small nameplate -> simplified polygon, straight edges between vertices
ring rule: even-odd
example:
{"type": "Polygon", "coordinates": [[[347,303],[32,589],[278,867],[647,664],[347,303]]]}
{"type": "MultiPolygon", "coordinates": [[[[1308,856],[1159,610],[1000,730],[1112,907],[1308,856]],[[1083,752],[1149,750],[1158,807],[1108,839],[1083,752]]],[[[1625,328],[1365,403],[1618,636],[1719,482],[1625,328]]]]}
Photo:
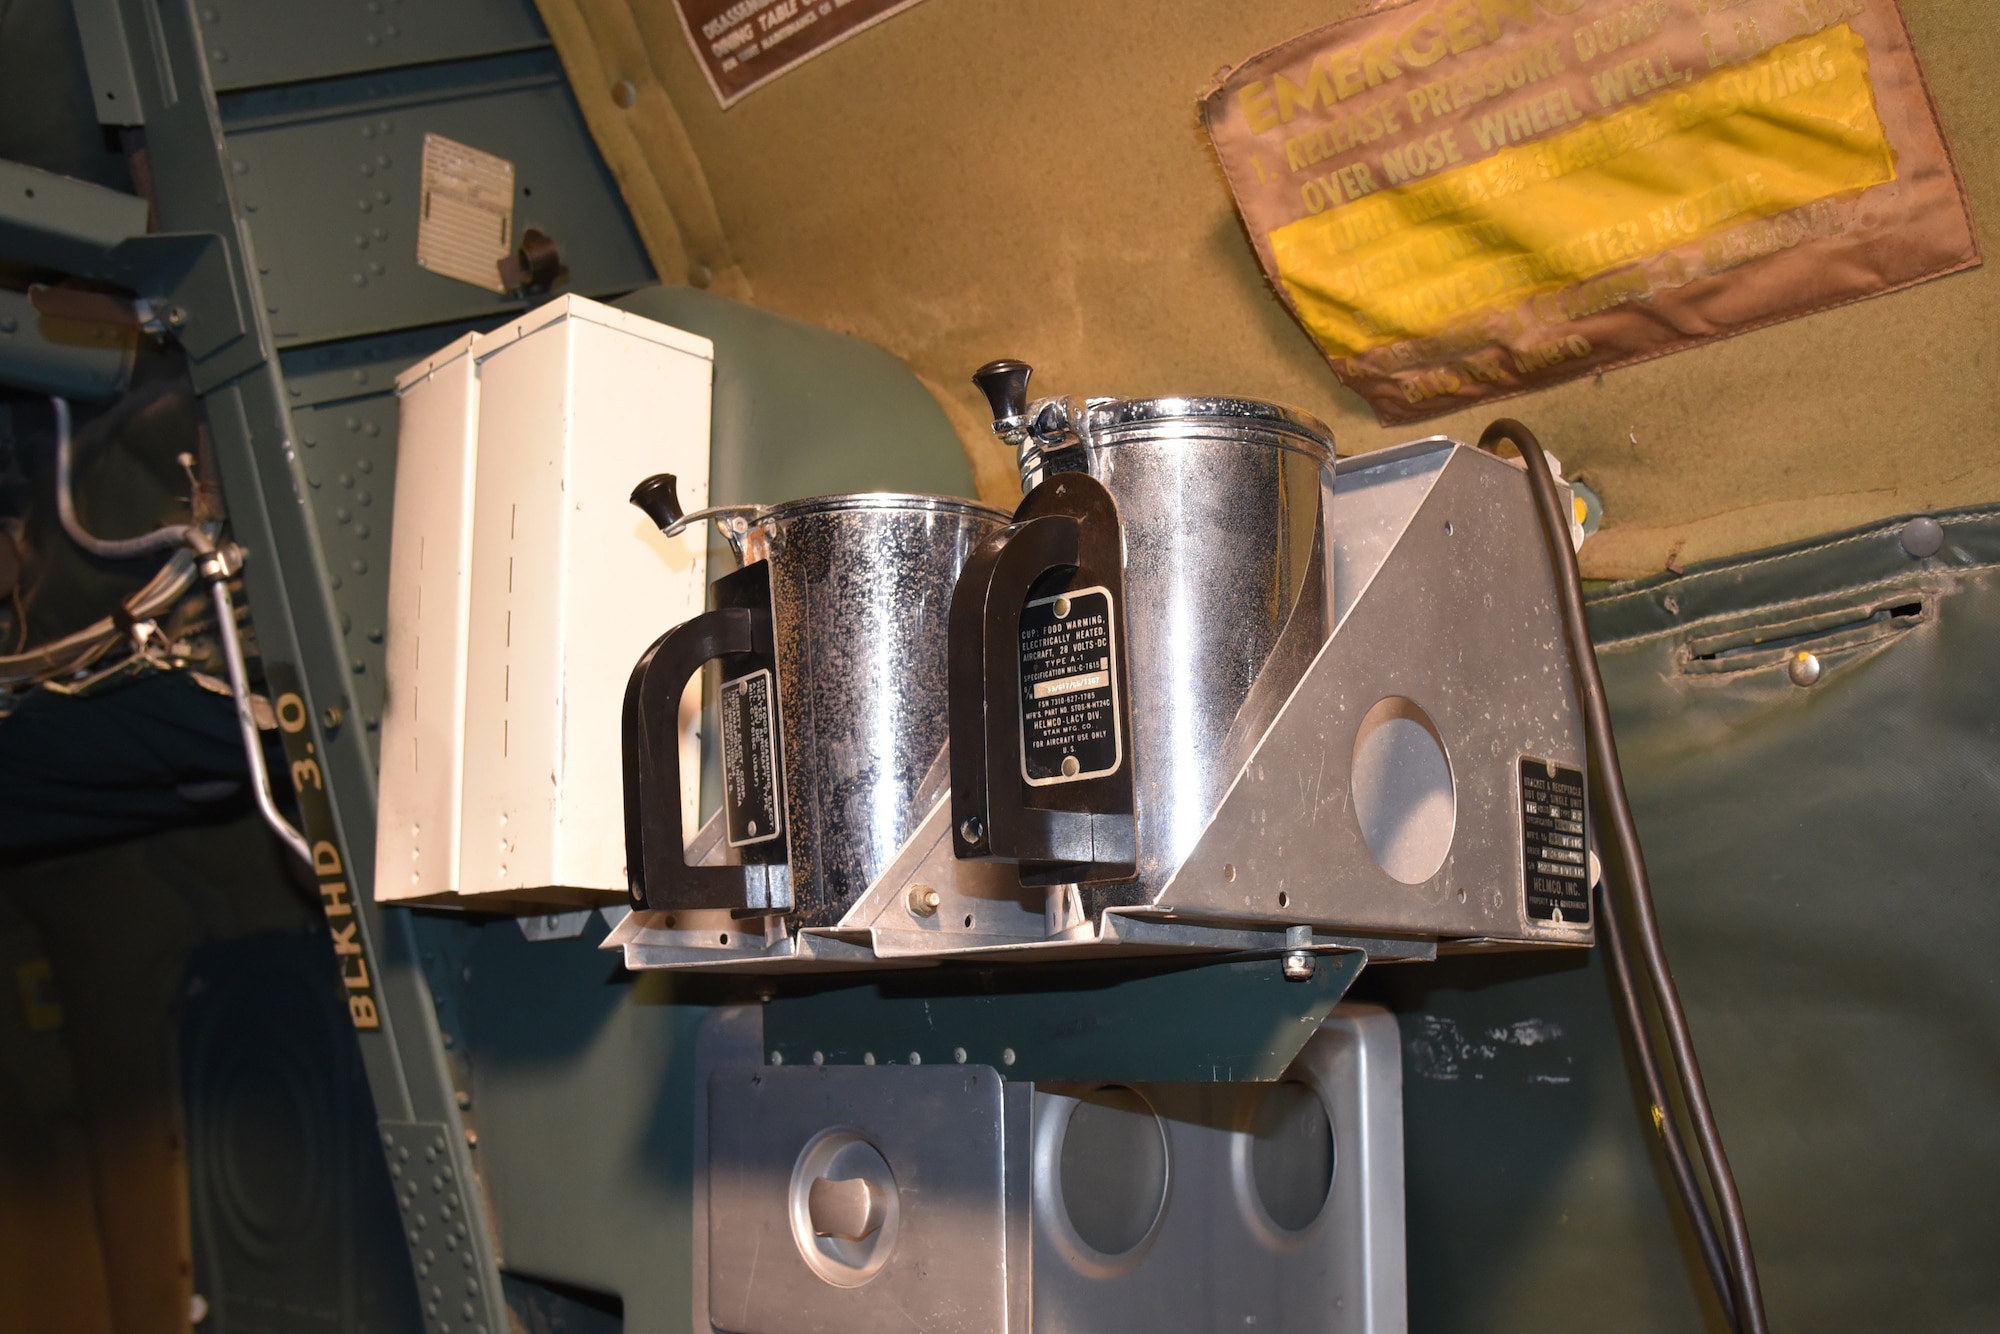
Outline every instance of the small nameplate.
{"type": "Polygon", "coordinates": [[[773,676],[767,668],[721,684],[718,693],[724,804],[729,847],[738,847],[763,843],[779,837],[783,833],[774,719],[773,676]]]}
{"type": "Polygon", "coordinates": [[[1100,777],[1116,772],[1122,760],[1122,740],[1117,712],[1112,598],[1108,589],[1096,586],[1030,602],[1023,610],[1019,635],[1021,698],[1021,761],[1023,778],[1031,785],[1044,786],[1100,777]]]}
{"type": "Polygon", "coordinates": [[[1569,926],[1588,926],[1591,922],[1584,780],[1580,771],[1525,756],[1519,761],[1524,887],[1527,916],[1532,921],[1569,926]]]}

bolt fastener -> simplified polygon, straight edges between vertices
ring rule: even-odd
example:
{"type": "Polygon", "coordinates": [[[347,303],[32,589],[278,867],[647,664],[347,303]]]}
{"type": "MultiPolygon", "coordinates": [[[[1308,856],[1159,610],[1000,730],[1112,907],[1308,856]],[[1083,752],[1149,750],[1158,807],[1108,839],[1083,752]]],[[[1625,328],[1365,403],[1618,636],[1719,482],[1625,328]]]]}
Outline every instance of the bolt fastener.
{"type": "Polygon", "coordinates": [[[907,896],[909,911],[918,918],[927,918],[935,915],[941,905],[941,894],[934,888],[920,883],[910,886],[907,896]]]}
{"type": "Polygon", "coordinates": [[[1301,950],[1295,950],[1284,954],[1282,962],[1283,975],[1287,981],[1300,982],[1308,981],[1314,976],[1316,969],[1316,961],[1311,953],[1301,950]]]}

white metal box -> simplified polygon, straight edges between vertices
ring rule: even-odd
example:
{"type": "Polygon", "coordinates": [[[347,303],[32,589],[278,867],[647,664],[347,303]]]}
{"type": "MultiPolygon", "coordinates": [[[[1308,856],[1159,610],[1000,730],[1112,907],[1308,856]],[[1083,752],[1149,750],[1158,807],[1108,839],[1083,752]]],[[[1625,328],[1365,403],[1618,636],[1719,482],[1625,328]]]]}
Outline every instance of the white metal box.
{"type": "Polygon", "coordinates": [[[399,445],[392,522],[385,698],[380,749],[375,891],[380,900],[419,898],[455,891],[458,885],[467,624],[478,399],[474,348],[479,336],[468,334],[398,375],[399,445]]]}
{"type": "MultiPolygon", "coordinates": [[[[422,769],[393,767],[385,714],[382,812],[430,815],[447,803],[456,807],[457,857],[428,863],[420,817],[396,836],[378,838],[378,898],[497,896],[534,903],[588,902],[625,894],[621,727],[625,680],[644,649],[664,631],[702,610],[706,584],[705,533],[666,539],[628,500],[635,483],[654,472],[675,472],[689,508],[706,503],[713,346],[705,339],[577,297],[563,297],[471,342],[472,476],[455,498],[469,533],[456,595],[463,599],[462,630],[454,654],[461,700],[455,774],[430,772],[421,727],[413,732],[422,769]],[[415,796],[390,797],[397,781],[411,783],[415,796]]],[[[415,558],[404,547],[402,470],[449,467],[450,443],[409,434],[428,422],[428,402],[412,385],[405,398],[392,569],[392,606],[400,580],[433,597],[430,569],[409,570],[412,558],[428,564],[433,543],[420,538],[415,558]]],[[[437,641],[417,632],[404,674],[417,690],[445,681],[446,665],[417,659],[437,641]]],[[[448,526],[442,517],[411,520],[429,532],[448,526]]],[[[430,702],[403,701],[421,724],[430,702]]],[[[404,627],[391,615],[391,646],[404,627]]],[[[400,687],[392,655],[389,689],[400,687]]]]}

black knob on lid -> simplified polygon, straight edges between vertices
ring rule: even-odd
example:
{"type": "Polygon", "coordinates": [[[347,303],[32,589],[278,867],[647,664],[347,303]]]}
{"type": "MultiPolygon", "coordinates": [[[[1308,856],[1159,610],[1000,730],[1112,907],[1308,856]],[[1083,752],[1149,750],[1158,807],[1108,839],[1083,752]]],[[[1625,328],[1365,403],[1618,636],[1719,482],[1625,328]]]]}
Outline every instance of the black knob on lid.
{"type": "Polygon", "coordinates": [[[1033,370],[1026,362],[1010,359],[991,361],[973,373],[973,381],[986,397],[996,422],[1004,422],[1025,417],[1028,406],[1028,383],[1033,370]]]}
{"type": "Polygon", "coordinates": [[[676,478],[673,474],[661,473],[647,478],[636,487],[629,499],[664,531],[683,519],[684,511],[678,499],[676,478]]]}

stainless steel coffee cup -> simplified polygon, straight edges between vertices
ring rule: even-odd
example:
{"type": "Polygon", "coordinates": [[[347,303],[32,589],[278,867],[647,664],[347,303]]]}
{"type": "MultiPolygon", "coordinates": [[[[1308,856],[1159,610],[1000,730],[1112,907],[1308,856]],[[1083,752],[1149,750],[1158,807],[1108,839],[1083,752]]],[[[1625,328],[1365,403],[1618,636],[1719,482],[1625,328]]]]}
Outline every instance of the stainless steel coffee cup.
{"type": "MultiPolygon", "coordinates": [[[[1035,524],[1073,515],[1086,553],[1092,524],[1113,523],[1117,534],[1095,572],[1025,562],[1035,581],[1018,602],[983,585],[989,647],[1009,634],[1008,617],[1020,618],[1021,704],[1000,703],[989,680],[979,701],[953,696],[959,717],[1017,706],[1031,751],[1038,735],[1070,735],[1041,724],[1035,690],[1081,693],[1087,671],[1041,667],[1049,638],[1026,608],[1123,578],[1109,616],[1121,644],[1124,702],[1106,683],[1104,709],[1125,708],[1121,762],[1131,766],[1132,869],[1121,876],[1108,856],[1062,867],[1048,861],[1041,877],[1130,882],[1114,901],[1149,902],[1167,883],[1216,809],[1235,771],[1331,632],[1331,581],[1323,529],[1335,461],[1330,430],[1306,414],[1268,403],[1216,397],[1027,400],[1027,366],[999,361],[975,376],[993,403],[996,434],[1020,447],[1025,499],[1014,524],[990,540],[965,577],[983,580],[1009,560],[1000,551],[1035,524]],[[1084,478],[1109,498],[1084,507],[1084,478]]],[[[962,730],[954,719],[954,807],[958,854],[1034,863],[1043,859],[965,837],[968,818],[990,835],[996,803],[1013,801],[996,760],[988,790],[962,809],[962,730]]],[[[1064,805],[1058,786],[1100,774],[1111,755],[1101,741],[1067,774],[1025,766],[1023,802],[1054,808],[1064,805]]],[[[1110,846],[1109,826],[1100,818],[1092,847],[1110,846]]]]}
{"type": "Polygon", "coordinates": [[[743,566],[713,583],[714,609],[665,635],[636,670],[628,700],[628,845],[637,834],[640,871],[633,879],[634,899],[653,907],[699,907],[789,913],[802,925],[833,925],[883,869],[923,818],[917,791],[946,743],[946,616],[959,570],[980,539],[1005,524],[1005,514],[956,497],[890,493],[825,496],[770,506],[734,506],[681,514],[669,479],[650,479],[634,497],[669,532],[706,520],[719,523],[743,566]],[[719,663],[716,720],[723,761],[723,822],[735,867],[687,867],[680,843],[678,760],[667,735],[681,688],[709,660],[719,663]]]}

